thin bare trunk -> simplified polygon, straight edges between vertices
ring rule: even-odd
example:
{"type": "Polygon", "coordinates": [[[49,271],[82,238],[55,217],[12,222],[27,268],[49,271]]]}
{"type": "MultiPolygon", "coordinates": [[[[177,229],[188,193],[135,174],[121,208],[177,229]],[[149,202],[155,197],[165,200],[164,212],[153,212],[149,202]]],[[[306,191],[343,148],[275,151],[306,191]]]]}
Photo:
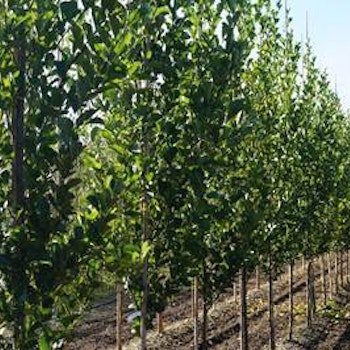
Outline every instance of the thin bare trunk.
{"type": "Polygon", "coordinates": [[[203,316],[202,323],[202,344],[200,348],[204,350],[206,350],[208,349],[207,338],[208,318],[207,320],[208,310],[208,305],[206,300],[205,299],[207,298],[203,298],[203,311],[202,318],[203,316]]]}
{"type": "MultiPolygon", "coordinates": [[[[24,25],[20,25],[19,34],[19,38],[20,43],[18,48],[15,52],[15,60],[19,73],[14,100],[12,120],[13,153],[14,157],[12,165],[12,189],[13,201],[12,205],[13,213],[13,224],[22,230],[23,228],[24,217],[25,197],[24,193],[25,189],[24,178],[24,118],[26,91],[26,59],[25,36],[24,25]]],[[[23,233],[22,238],[15,250],[17,250],[15,255],[18,260],[18,265],[14,273],[16,278],[23,283],[22,287],[17,289],[14,300],[15,306],[14,321],[14,335],[15,347],[20,349],[26,347],[25,340],[25,305],[23,297],[26,293],[26,284],[25,286],[26,276],[25,267],[22,263],[26,260],[25,255],[25,235],[23,233]]]]}
{"type": "Polygon", "coordinates": [[[157,330],[158,334],[162,334],[164,331],[163,315],[162,312],[156,314],[157,322],[157,330]]]}
{"type": "Polygon", "coordinates": [[[294,261],[292,260],[289,266],[289,340],[290,342],[293,338],[293,333],[294,315],[294,296],[293,291],[294,275],[293,277],[294,269],[294,261]]]}
{"type": "Polygon", "coordinates": [[[194,340],[193,342],[194,350],[197,350],[199,342],[198,341],[198,337],[199,333],[198,328],[198,278],[194,276],[193,285],[193,291],[192,295],[193,299],[192,303],[193,321],[194,340]]]}
{"type": "Polygon", "coordinates": [[[329,292],[329,298],[332,299],[333,297],[333,288],[332,271],[332,266],[331,253],[327,253],[327,257],[328,273],[329,292]]]}
{"type": "Polygon", "coordinates": [[[349,281],[349,250],[346,250],[346,283],[350,282],[349,281]]]}
{"type": "Polygon", "coordinates": [[[343,261],[344,255],[342,250],[339,254],[340,262],[340,280],[341,286],[343,289],[344,285],[344,270],[343,261]]]}
{"type": "Polygon", "coordinates": [[[142,298],[141,317],[141,350],[146,350],[147,348],[147,312],[148,290],[148,260],[146,257],[146,262],[144,263],[142,277],[142,281],[143,291],[142,298]]]}
{"type": "Polygon", "coordinates": [[[307,272],[307,287],[306,291],[307,295],[307,325],[309,328],[312,324],[314,316],[316,309],[315,293],[314,280],[314,275],[312,259],[310,259],[308,263],[307,272]]]}
{"type": "Polygon", "coordinates": [[[323,302],[324,306],[326,306],[327,300],[326,280],[325,265],[324,254],[321,254],[320,260],[321,278],[321,286],[322,290],[323,302]]]}
{"type": "Polygon", "coordinates": [[[339,269],[338,252],[334,253],[335,265],[335,295],[337,295],[339,291],[339,269]]]}
{"type": "Polygon", "coordinates": [[[248,334],[247,313],[247,290],[247,286],[246,269],[244,266],[241,270],[240,279],[240,300],[241,298],[240,306],[241,310],[240,311],[240,349],[243,350],[248,350],[248,334]]]}
{"type": "Polygon", "coordinates": [[[270,256],[269,269],[269,295],[268,299],[269,309],[269,326],[270,330],[269,345],[270,350],[274,350],[276,349],[275,336],[275,326],[274,311],[273,290],[273,278],[272,263],[271,258],[270,256]]]}
{"type": "Polygon", "coordinates": [[[315,276],[314,265],[313,260],[311,260],[310,265],[310,284],[311,288],[310,299],[311,312],[312,322],[313,322],[315,314],[316,314],[317,306],[316,294],[315,281],[315,276]]]}
{"type": "MultiPolygon", "coordinates": [[[[148,183],[147,176],[149,172],[149,167],[148,160],[151,155],[151,137],[148,125],[148,114],[142,114],[141,139],[142,145],[141,147],[143,156],[146,161],[143,166],[141,177],[141,187],[142,191],[141,206],[142,230],[142,242],[148,242],[151,238],[151,233],[149,209],[149,202],[148,183]]],[[[147,253],[143,263],[142,278],[142,293],[141,316],[140,330],[141,342],[141,350],[147,350],[147,326],[148,322],[147,315],[149,291],[148,273],[149,265],[149,257],[147,253]]],[[[152,88],[151,87],[149,79],[138,83],[140,90],[152,88]]],[[[148,36],[144,42],[144,49],[149,52],[150,42],[148,36]]],[[[143,62],[146,67],[149,65],[149,61],[147,57],[145,57],[143,62]]],[[[149,32],[150,28],[147,24],[146,32],[149,32]]],[[[147,97],[147,101],[142,102],[152,103],[147,97]]]]}
{"type": "Polygon", "coordinates": [[[207,276],[206,263],[204,259],[203,261],[203,280],[202,293],[203,307],[203,311],[202,318],[203,316],[202,323],[202,344],[201,349],[203,350],[207,350],[208,346],[207,341],[207,336],[208,320],[207,315],[208,317],[208,283],[207,276]]]}
{"type": "Polygon", "coordinates": [[[117,350],[121,350],[122,348],[122,292],[123,288],[121,284],[122,283],[117,283],[116,290],[116,348],[117,350]]]}
{"type": "MultiPolygon", "coordinates": [[[[149,291],[148,280],[148,266],[149,264],[147,255],[143,264],[142,277],[142,293],[141,316],[140,332],[141,340],[141,350],[147,350],[147,318],[148,296],[149,291]]],[[[146,178],[147,169],[145,169],[142,178],[143,194],[141,203],[142,223],[142,228],[143,242],[147,242],[150,237],[150,232],[148,212],[149,199],[146,187],[146,183],[145,176],[146,178]]],[[[144,130],[144,151],[146,156],[149,156],[149,151],[148,136],[144,130]]]]}

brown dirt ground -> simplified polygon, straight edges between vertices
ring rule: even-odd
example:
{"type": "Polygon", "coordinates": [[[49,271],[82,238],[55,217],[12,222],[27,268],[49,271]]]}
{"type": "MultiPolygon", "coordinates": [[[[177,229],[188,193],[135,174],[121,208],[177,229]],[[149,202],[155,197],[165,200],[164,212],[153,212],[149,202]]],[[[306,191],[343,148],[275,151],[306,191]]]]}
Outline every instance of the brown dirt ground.
{"type": "MultiPolygon", "coordinates": [[[[295,350],[308,349],[326,350],[331,349],[350,349],[350,287],[343,288],[336,299],[337,303],[333,302],[325,311],[321,306],[322,300],[319,274],[316,280],[317,301],[320,306],[313,325],[309,330],[305,326],[305,282],[303,270],[300,266],[295,272],[295,282],[294,286],[295,296],[295,340],[287,343],[288,315],[288,283],[287,274],[282,274],[274,284],[275,292],[275,316],[277,349],[295,350]]],[[[85,316],[65,345],[64,350],[115,350],[115,299],[112,295],[98,301],[85,316]]],[[[193,326],[191,316],[191,293],[187,291],[174,298],[164,313],[163,318],[166,332],[159,334],[151,330],[148,335],[148,350],[185,350],[192,349],[193,334],[193,326]]],[[[209,348],[216,350],[229,350],[239,349],[239,322],[238,303],[234,301],[231,291],[225,291],[209,311],[208,330],[209,348]]],[[[249,347],[253,350],[268,349],[269,339],[267,300],[268,287],[266,283],[261,285],[259,290],[255,290],[255,280],[252,276],[248,281],[249,347]]],[[[124,349],[130,350],[139,349],[139,339],[132,337],[130,328],[124,318],[123,331],[124,349]]]]}

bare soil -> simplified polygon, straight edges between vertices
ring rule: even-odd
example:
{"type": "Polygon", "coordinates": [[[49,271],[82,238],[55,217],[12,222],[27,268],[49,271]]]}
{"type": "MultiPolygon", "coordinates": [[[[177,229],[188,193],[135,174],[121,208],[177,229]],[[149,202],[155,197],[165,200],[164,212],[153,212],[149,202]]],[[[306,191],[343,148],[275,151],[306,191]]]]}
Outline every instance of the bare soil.
{"type": "MultiPolygon", "coordinates": [[[[294,295],[295,329],[293,342],[286,341],[288,334],[288,281],[287,274],[283,274],[274,282],[275,297],[276,337],[277,349],[323,349],[350,349],[350,287],[341,288],[339,295],[325,308],[322,302],[320,275],[316,273],[316,295],[318,307],[317,315],[311,328],[305,328],[306,313],[305,292],[306,288],[305,271],[300,267],[295,272],[294,295]]],[[[115,350],[115,312],[116,308],[114,295],[109,296],[98,301],[84,317],[65,346],[64,350],[115,350]]],[[[184,350],[192,349],[193,333],[191,298],[191,291],[185,291],[173,299],[163,315],[165,329],[164,333],[159,334],[155,331],[150,331],[148,335],[148,349],[160,350],[184,350]]],[[[208,330],[209,348],[217,350],[239,349],[239,303],[235,301],[231,290],[226,290],[209,310],[208,330]]],[[[248,281],[249,348],[253,350],[268,349],[269,341],[269,334],[267,301],[268,287],[266,283],[262,284],[258,291],[255,287],[255,280],[252,276],[248,281]]],[[[131,330],[124,317],[123,330],[124,349],[131,350],[139,348],[139,339],[132,337],[131,330]]],[[[124,310],[129,300],[125,300],[124,310]]]]}

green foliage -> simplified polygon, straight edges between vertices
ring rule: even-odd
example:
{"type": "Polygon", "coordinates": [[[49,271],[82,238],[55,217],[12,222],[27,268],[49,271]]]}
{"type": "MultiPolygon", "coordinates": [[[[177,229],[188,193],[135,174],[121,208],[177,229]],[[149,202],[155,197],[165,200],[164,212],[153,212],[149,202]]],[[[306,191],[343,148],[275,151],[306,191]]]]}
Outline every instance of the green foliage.
{"type": "MultiPolygon", "coordinates": [[[[105,187],[90,194],[91,206],[86,208],[78,203],[78,195],[81,182],[79,164],[85,144],[86,132],[90,124],[101,123],[94,113],[103,112],[104,105],[99,96],[101,90],[116,80],[115,70],[106,71],[104,66],[118,67],[118,79],[122,79],[127,74],[119,72],[124,65],[119,58],[108,57],[113,51],[100,55],[100,46],[96,40],[96,31],[102,35],[103,21],[108,20],[109,15],[102,7],[86,4],[82,7],[75,1],[58,2],[46,1],[34,1],[30,5],[25,2],[11,2],[1,7],[2,28],[0,49],[3,59],[0,74],[2,92],[0,97],[2,108],[1,119],[3,128],[0,133],[2,169],[1,185],[0,290],[0,322],[13,331],[15,349],[51,348],[56,343],[71,329],[89,298],[103,260],[109,262],[99,248],[104,244],[103,233],[110,230],[115,220],[114,208],[100,214],[101,206],[108,207],[114,205],[115,196],[106,194],[115,190],[111,181],[106,181],[105,187]],[[18,157],[22,149],[24,154],[23,163],[23,205],[18,208],[13,205],[12,193],[17,169],[10,167],[11,159],[18,157]],[[17,117],[18,91],[24,91],[25,106],[22,130],[25,140],[21,150],[15,148],[9,136],[14,129],[17,117]],[[86,13],[93,10],[95,30],[92,30],[91,19],[86,13]],[[18,50],[24,53],[24,66],[20,61],[18,50]]],[[[109,5],[109,10],[121,15],[124,10],[117,3],[109,5]]],[[[128,253],[117,261],[128,260],[134,249],[130,245],[128,253]]],[[[86,160],[86,166],[98,170],[98,163],[86,160]]],[[[110,46],[107,39],[114,43],[116,38],[104,36],[104,45],[110,46]]]]}
{"type": "Polygon", "coordinates": [[[0,69],[0,322],[13,332],[15,347],[19,349],[47,349],[58,343],[73,326],[102,274],[116,281],[125,281],[139,308],[144,288],[140,277],[144,266],[148,262],[149,318],[166,307],[168,298],[190,284],[192,277],[198,276],[206,303],[212,302],[243,265],[249,268],[272,259],[276,268],[301,254],[311,256],[333,249],[347,249],[349,242],[349,124],[326,74],[318,69],[309,42],[304,56],[289,27],[291,19],[286,11],[285,31],[281,30],[281,4],[267,0],[255,1],[131,1],[124,4],[118,1],[46,1],[10,1],[0,5],[0,54],[2,58],[0,69]],[[24,100],[23,203],[17,204],[13,196],[18,174],[12,163],[20,155],[13,136],[17,106],[24,100]],[[19,52],[25,53],[23,63],[19,52]]]}

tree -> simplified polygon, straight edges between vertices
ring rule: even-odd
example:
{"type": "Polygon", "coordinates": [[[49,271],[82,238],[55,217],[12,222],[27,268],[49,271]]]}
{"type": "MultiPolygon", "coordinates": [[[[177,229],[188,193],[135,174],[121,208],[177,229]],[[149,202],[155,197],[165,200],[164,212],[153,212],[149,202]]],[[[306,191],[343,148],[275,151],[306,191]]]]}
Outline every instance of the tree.
{"type": "MultiPolygon", "coordinates": [[[[0,254],[1,297],[0,306],[1,322],[13,330],[15,349],[48,348],[71,327],[78,315],[81,304],[88,298],[92,286],[91,279],[95,278],[96,265],[92,264],[105,223],[100,222],[98,227],[94,221],[94,212],[78,213],[74,194],[80,182],[77,164],[84,146],[82,140],[84,124],[99,122],[94,113],[101,108],[100,91],[116,83],[116,76],[121,78],[119,58],[109,61],[101,53],[103,45],[108,46],[110,37],[103,37],[102,27],[108,16],[105,7],[84,1],[81,7],[74,1],[59,2],[45,1],[9,1],[1,5],[1,17],[3,21],[0,51],[4,59],[0,74],[2,89],[1,99],[2,111],[1,117],[4,128],[1,132],[1,148],[5,163],[2,181],[10,181],[10,186],[5,185],[2,190],[0,254]],[[12,159],[14,164],[11,170],[5,165],[12,159]],[[86,15],[91,10],[93,17],[86,15]]],[[[114,15],[123,13],[123,6],[113,4],[114,15]]],[[[113,29],[117,31],[118,23],[113,22],[113,29]]]]}

